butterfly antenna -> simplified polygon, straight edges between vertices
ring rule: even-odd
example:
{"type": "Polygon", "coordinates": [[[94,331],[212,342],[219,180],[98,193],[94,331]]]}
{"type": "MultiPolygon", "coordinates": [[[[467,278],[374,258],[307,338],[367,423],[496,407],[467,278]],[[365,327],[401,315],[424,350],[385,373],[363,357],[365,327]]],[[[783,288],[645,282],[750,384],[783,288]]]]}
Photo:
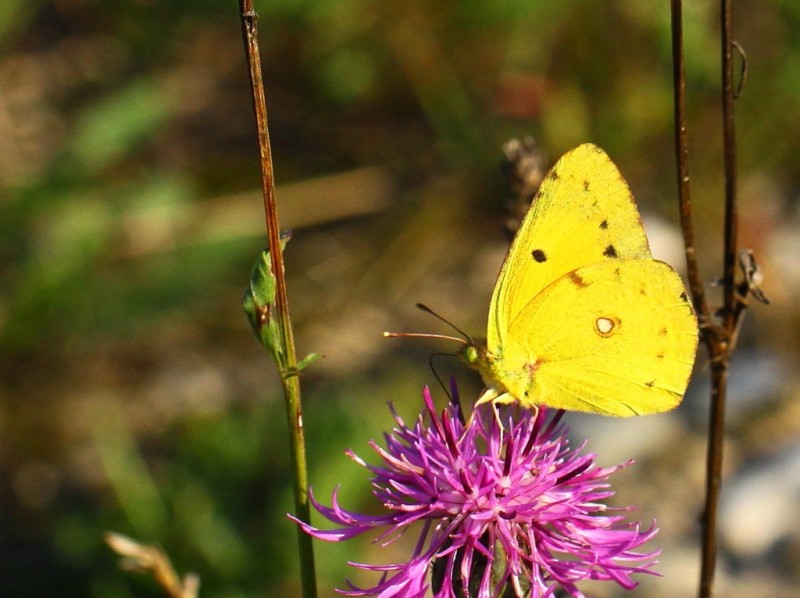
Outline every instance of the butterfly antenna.
{"type": "Polygon", "coordinates": [[[435,368],[434,363],[434,358],[439,357],[456,357],[457,355],[453,353],[434,353],[429,356],[429,366],[434,376],[439,384],[442,388],[449,399],[452,403],[453,398],[449,390],[439,374],[435,368]]]}
{"type": "Polygon", "coordinates": [[[472,342],[469,336],[459,328],[446,319],[441,316],[425,305],[417,302],[416,307],[421,310],[426,312],[432,315],[452,328],[464,338],[453,337],[455,336],[428,333],[384,332],[382,336],[394,338],[401,337],[426,338],[434,338],[448,340],[458,342],[462,344],[469,344],[472,342]]]}
{"type": "Polygon", "coordinates": [[[420,303],[416,303],[416,307],[421,310],[426,312],[438,319],[449,326],[461,335],[466,343],[469,344],[471,340],[470,336],[454,324],[439,314],[434,311],[429,307],[424,304],[420,303]]]}
{"type": "Polygon", "coordinates": [[[434,338],[455,341],[464,344],[468,343],[464,339],[447,335],[425,333],[391,332],[385,331],[382,335],[387,338],[434,338]]]}

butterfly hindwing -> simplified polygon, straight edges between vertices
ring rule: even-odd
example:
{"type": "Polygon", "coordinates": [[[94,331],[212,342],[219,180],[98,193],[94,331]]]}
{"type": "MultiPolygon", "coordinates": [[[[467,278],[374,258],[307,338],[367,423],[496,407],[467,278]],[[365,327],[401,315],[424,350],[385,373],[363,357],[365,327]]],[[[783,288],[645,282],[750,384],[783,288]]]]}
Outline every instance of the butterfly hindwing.
{"type": "Polygon", "coordinates": [[[651,259],[619,260],[598,262],[572,271],[552,283],[525,306],[510,323],[501,356],[495,365],[507,391],[522,403],[529,405],[544,404],[551,407],[621,416],[659,412],[673,408],[680,402],[693,365],[697,341],[697,322],[680,277],[666,264],[651,259]]]}

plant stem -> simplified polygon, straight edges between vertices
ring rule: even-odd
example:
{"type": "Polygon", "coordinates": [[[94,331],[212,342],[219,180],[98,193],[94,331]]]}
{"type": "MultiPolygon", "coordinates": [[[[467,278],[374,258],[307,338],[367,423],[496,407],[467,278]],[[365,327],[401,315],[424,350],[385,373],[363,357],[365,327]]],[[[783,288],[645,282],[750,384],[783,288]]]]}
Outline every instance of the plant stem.
{"type": "MultiPolygon", "coordinates": [[[[296,518],[310,523],[310,510],[308,498],[308,480],[299,378],[295,371],[297,364],[292,327],[289,312],[283,259],[274,190],[274,178],[265,99],[257,37],[257,17],[252,0],[239,0],[242,30],[258,133],[267,236],[272,268],[276,281],[276,309],[280,332],[283,360],[280,373],[285,398],[293,475],[293,486],[296,518]]],[[[297,531],[302,591],[304,598],[316,598],[316,583],[312,539],[298,527],[297,531]]]]}
{"type": "Polygon", "coordinates": [[[738,309],[735,282],[735,273],[737,249],[736,164],[734,110],[733,44],[732,37],[731,0],[721,0],[722,91],[723,141],[725,181],[724,264],[723,273],[724,303],[722,313],[722,329],[726,335],[717,338],[717,349],[712,358],[712,389],[706,469],[706,497],[703,521],[703,543],[699,597],[704,598],[712,597],[717,553],[716,525],[718,504],[722,474],[725,406],[730,358],[734,348],[729,343],[743,311],[738,309]]]}
{"type": "Polygon", "coordinates": [[[724,287],[724,316],[723,324],[726,330],[733,331],[736,299],[735,274],[737,251],[738,216],[736,201],[736,154],[734,108],[735,97],[734,82],[734,43],[732,39],[732,0],[721,0],[722,62],[722,99],[725,187],[725,210],[724,269],[723,281],[724,287]]]}
{"type": "Polygon", "coordinates": [[[712,595],[717,551],[716,526],[723,457],[724,420],[730,358],[733,350],[734,334],[745,308],[737,295],[735,276],[737,248],[736,171],[736,154],[735,150],[733,53],[735,45],[731,38],[731,0],[721,0],[722,88],[722,101],[725,186],[724,256],[723,273],[724,301],[720,323],[715,322],[708,305],[698,268],[689,192],[688,147],[685,101],[685,75],[682,26],[682,0],[671,0],[675,111],[675,132],[680,210],[690,285],[694,303],[700,323],[701,336],[708,351],[711,363],[711,399],[706,464],[706,489],[705,506],[702,521],[702,556],[699,597],[708,598],[712,595]]]}
{"type": "Polygon", "coordinates": [[[679,210],[687,264],[687,272],[696,313],[707,316],[709,309],[704,290],[704,284],[699,272],[696,252],[695,235],[692,219],[692,207],[690,193],[690,180],[688,160],[689,151],[688,144],[688,131],[686,115],[686,90],[682,19],[682,0],[671,0],[672,45],[673,55],[673,78],[675,121],[675,144],[678,185],[679,210]]]}

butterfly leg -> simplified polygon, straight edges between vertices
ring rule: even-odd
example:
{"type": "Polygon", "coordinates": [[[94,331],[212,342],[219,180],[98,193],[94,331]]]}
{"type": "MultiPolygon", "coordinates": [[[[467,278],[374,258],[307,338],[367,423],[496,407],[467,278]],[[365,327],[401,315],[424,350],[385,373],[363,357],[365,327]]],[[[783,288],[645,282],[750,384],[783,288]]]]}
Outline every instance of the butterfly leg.
{"type": "Polygon", "coordinates": [[[475,404],[475,407],[484,404],[488,402],[493,402],[501,396],[497,388],[491,387],[485,390],[475,404]]]}

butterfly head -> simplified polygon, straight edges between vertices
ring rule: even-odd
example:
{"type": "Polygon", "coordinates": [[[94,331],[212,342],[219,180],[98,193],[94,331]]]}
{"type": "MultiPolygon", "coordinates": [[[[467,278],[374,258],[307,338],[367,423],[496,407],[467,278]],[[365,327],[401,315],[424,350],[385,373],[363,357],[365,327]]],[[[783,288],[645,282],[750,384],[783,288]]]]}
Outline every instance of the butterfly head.
{"type": "Polygon", "coordinates": [[[488,352],[485,339],[481,338],[470,338],[469,341],[460,348],[457,353],[462,360],[472,368],[480,370],[481,364],[487,361],[488,352]]]}
{"type": "Polygon", "coordinates": [[[478,371],[485,382],[490,385],[494,385],[496,378],[493,373],[492,365],[495,360],[490,352],[489,352],[485,338],[477,338],[473,337],[456,352],[462,360],[470,367],[478,371]]]}

